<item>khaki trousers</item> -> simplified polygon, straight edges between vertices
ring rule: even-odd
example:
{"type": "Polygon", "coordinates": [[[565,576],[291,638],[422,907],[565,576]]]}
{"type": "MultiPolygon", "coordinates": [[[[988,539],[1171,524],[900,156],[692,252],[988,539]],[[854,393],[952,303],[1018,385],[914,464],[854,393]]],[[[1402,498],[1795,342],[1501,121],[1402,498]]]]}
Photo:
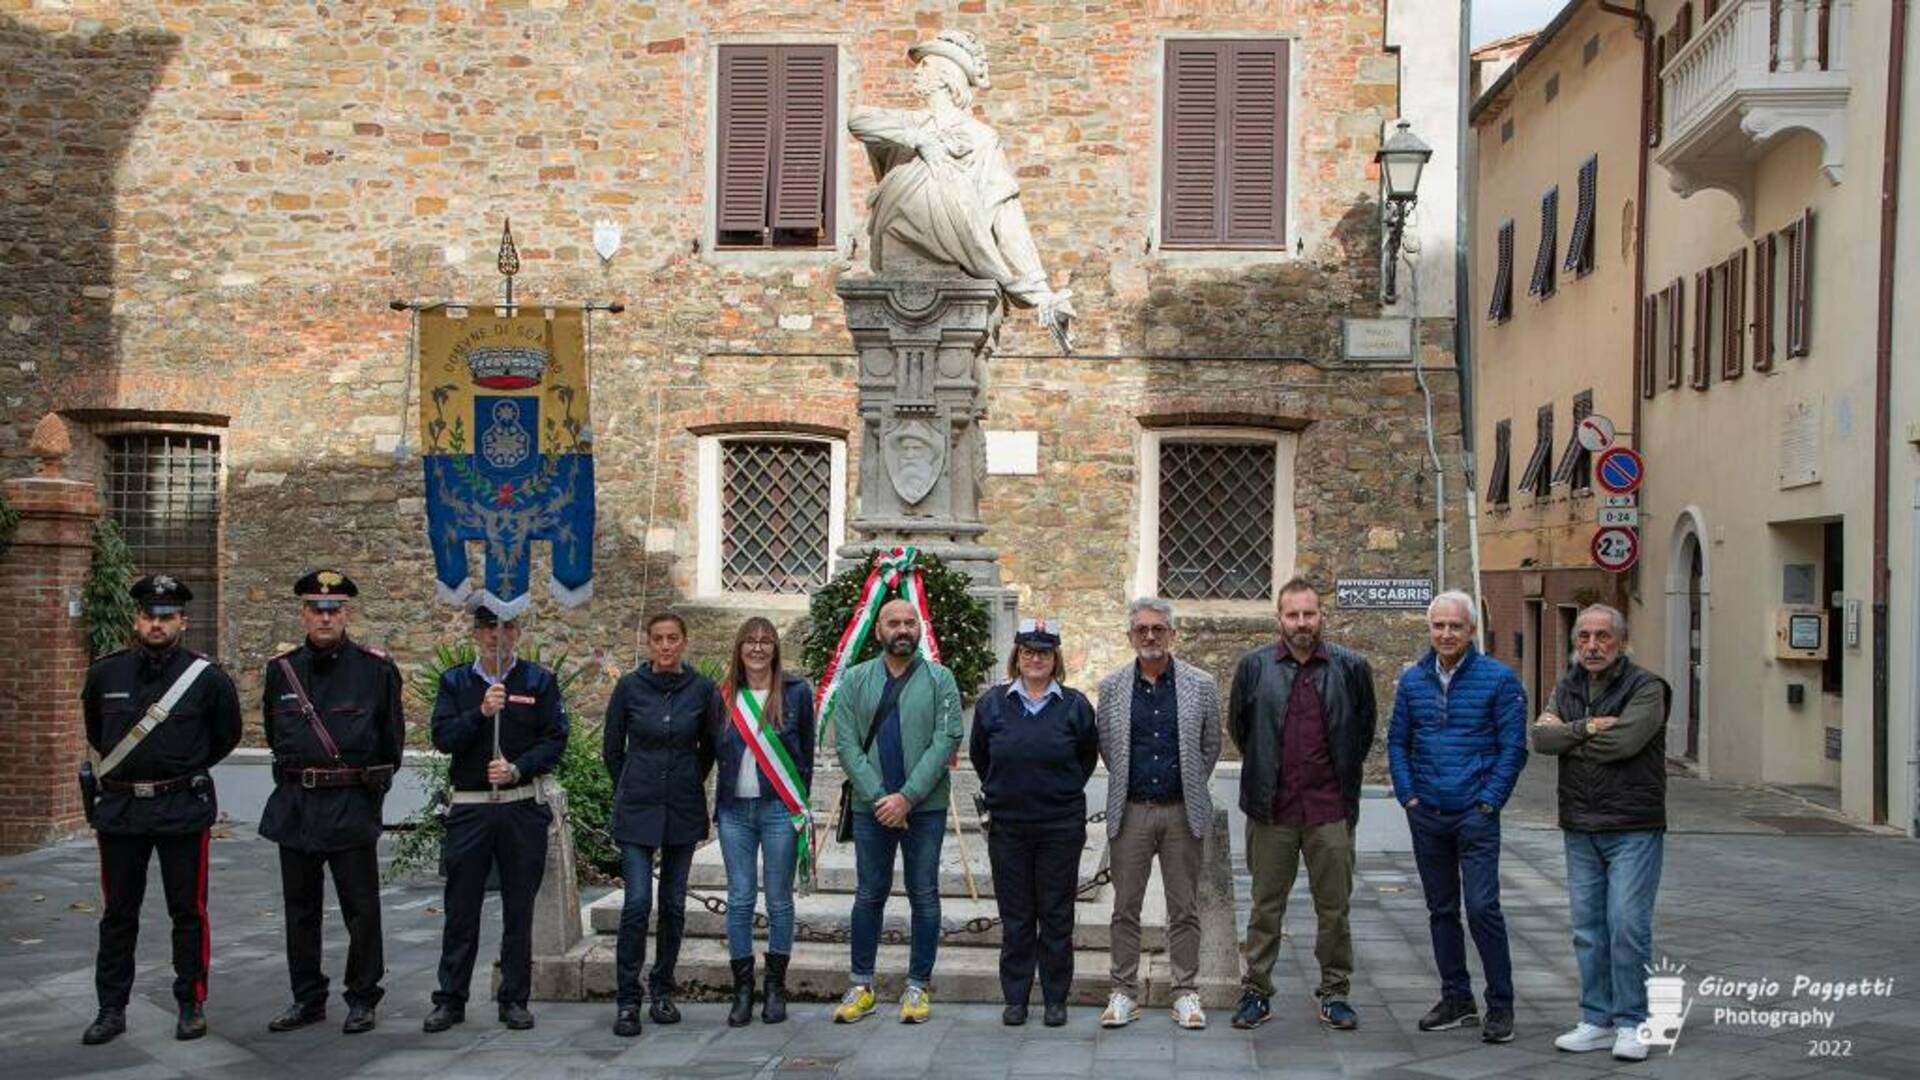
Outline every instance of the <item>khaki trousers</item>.
{"type": "Polygon", "coordinates": [[[1139,1002],[1140,915],[1154,856],[1159,856],[1167,914],[1167,946],[1173,995],[1197,991],[1200,939],[1198,891],[1203,843],[1190,832],[1184,804],[1157,805],[1130,801],[1125,808],[1120,830],[1109,849],[1109,862],[1115,894],[1110,936],[1110,955],[1113,989],[1139,1002]]]}
{"type": "Polygon", "coordinates": [[[1304,857],[1318,928],[1315,954],[1322,972],[1316,998],[1341,999],[1348,995],[1354,960],[1349,924],[1349,906],[1354,858],[1353,838],[1347,820],[1307,827],[1264,824],[1248,819],[1245,841],[1252,882],[1251,911],[1243,952],[1244,988],[1270,997],[1274,991],[1271,972],[1279,951],[1288,897],[1304,857]]]}

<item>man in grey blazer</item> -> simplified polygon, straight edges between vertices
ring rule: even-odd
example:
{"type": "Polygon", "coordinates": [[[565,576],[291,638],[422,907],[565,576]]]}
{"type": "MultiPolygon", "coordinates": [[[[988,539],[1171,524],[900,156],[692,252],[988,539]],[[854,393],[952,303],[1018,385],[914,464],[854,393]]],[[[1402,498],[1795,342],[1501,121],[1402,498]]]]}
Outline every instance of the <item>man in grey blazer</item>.
{"type": "Polygon", "coordinates": [[[1154,856],[1159,856],[1165,894],[1174,1020],[1182,1028],[1199,1029],[1207,1025],[1197,990],[1200,938],[1198,890],[1204,841],[1214,813],[1208,785],[1223,745],[1217,682],[1206,671],[1173,657],[1174,617],[1172,606],[1161,598],[1140,598],[1128,606],[1129,639],[1137,658],[1100,682],[1096,714],[1101,756],[1108,769],[1106,820],[1114,898],[1110,948],[1112,992],[1101,1021],[1104,1027],[1122,1027],[1138,1018],[1140,914],[1154,856]]]}

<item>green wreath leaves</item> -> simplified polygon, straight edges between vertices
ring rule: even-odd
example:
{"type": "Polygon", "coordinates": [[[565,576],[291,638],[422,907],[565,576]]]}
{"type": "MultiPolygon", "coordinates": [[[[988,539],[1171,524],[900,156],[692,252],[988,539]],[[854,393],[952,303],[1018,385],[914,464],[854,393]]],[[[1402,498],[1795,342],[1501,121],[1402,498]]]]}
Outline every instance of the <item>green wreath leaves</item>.
{"type": "MultiPolygon", "coordinates": [[[[992,655],[991,624],[988,609],[967,591],[971,578],[931,555],[920,553],[919,563],[943,664],[952,671],[963,695],[969,697],[994,674],[1000,659],[992,655]]],[[[870,562],[864,561],[841,572],[812,595],[803,658],[809,676],[818,682],[851,617],[870,568],[870,562]]],[[[848,663],[862,662],[879,654],[879,644],[870,634],[858,647],[848,663]]]]}

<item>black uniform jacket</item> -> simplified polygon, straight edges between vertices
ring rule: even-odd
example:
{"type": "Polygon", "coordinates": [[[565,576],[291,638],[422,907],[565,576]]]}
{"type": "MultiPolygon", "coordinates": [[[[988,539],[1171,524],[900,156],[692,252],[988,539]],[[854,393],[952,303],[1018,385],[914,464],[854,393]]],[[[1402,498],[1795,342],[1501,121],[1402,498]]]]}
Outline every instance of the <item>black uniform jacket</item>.
{"type": "MultiPolygon", "coordinates": [[[[143,739],[106,779],[121,782],[153,782],[204,775],[235,748],[241,736],[241,715],[236,690],[226,673],[216,664],[205,669],[171,711],[168,719],[143,739]]],[[[139,647],[116,651],[92,663],[81,694],[87,738],[94,751],[105,757],[200,654],[178,646],[156,657],[139,647]]],[[[197,788],[142,799],[101,789],[94,825],[102,833],[125,835],[179,835],[195,833],[210,827],[218,815],[211,777],[197,788]]]]}
{"type": "Polygon", "coordinates": [[[383,794],[364,786],[303,788],[297,778],[282,778],[281,770],[293,767],[338,768],[400,764],[405,735],[400,672],[385,652],[344,638],[336,647],[322,652],[305,643],[285,655],[340,752],[338,761],[331,759],[302,711],[295,690],[288,685],[277,661],[268,663],[263,680],[263,713],[265,736],[275,758],[276,785],[261,818],[260,835],[283,845],[306,852],[334,852],[377,842],[381,834],[383,794]]]}
{"type": "MultiPolygon", "coordinates": [[[[497,719],[500,754],[518,770],[522,784],[557,767],[567,743],[569,725],[557,679],[551,670],[530,661],[516,660],[506,673],[507,702],[497,719]]],[[[494,750],[494,720],[483,715],[479,708],[490,684],[469,664],[443,671],[430,723],[433,746],[450,756],[449,781],[456,791],[488,791],[487,767],[494,750]]]]}
{"type": "Polygon", "coordinates": [[[686,665],[676,672],[657,672],[645,661],[619,679],[608,706],[603,734],[602,758],[616,787],[609,831],[616,842],[651,847],[692,844],[707,838],[709,818],[704,783],[716,759],[715,740],[722,720],[719,693],[713,682],[686,665]]]}

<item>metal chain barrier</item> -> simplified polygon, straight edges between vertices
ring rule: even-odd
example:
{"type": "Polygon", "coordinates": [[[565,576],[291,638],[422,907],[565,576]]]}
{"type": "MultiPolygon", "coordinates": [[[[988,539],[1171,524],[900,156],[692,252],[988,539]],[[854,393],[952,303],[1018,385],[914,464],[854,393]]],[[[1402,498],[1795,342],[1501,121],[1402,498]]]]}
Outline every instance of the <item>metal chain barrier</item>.
{"type": "MultiPolygon", "coordinates": [[[[823,928],[796,919],[794,929],[796,940],[830,944],[850,944],[851,926],[823,928]]],[[[939,935],[943,941],[963,936],[978,936],[991,930],[1003,921],[997,916],[977,916],[957,924],[943,924],[939,935]]],[[[724,918],[731,908],[725,897],[688,886],[687,894],[711,914],[724,918]]],[[[1077,901],[1111,882],[1111,866],[1103,868],[1078,886],[1075,895],[1077,901]]],[[[882,945],[910,945],[910,935],[897,930],[882,930],[879,940],[882,945]]],[[[768,916],[756,909],[752,923],[754,928],[764,930],[770,927],[768,916]]],[[[1103,809],[1086,817],[1088,826],[1106,822],[1107,814],[1103,809]]],[[[616,850],[620,847],[606,831],[595,829],[598,838],[616,850]]],[[[660,873],[656,866],[652,874],[657,881],[660,873]]]]}

